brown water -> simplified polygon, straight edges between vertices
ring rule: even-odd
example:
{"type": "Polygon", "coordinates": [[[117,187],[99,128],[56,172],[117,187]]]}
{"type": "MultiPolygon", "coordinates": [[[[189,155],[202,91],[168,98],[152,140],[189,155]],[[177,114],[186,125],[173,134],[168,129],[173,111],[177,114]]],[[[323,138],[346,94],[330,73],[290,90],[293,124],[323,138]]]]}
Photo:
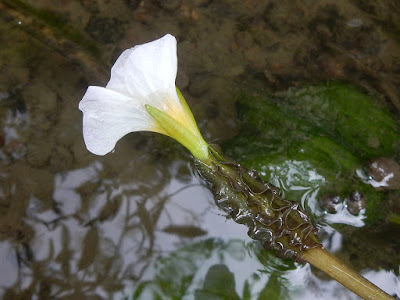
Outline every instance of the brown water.
{"type": "MultiPolygon", "coordinates": [[[[109,70],[115,59],[124,49],[171,33],[178,38],[178,72],[177,85],[185,96],[206,139],[220,143],[239,132],[234,103],[239,91],[255,94],[280,91],[294,85],[337,79],[348,81],[367,91],[379,92],[396,114],[400,108],[400,4],[396,1],[359,1],[353,4],[346,1],[226,1],[194,0],[190,1],[25,0],[0,2],[0,123],[0,294],[5,299],[121,299],[132,294],[140,283],[151,280],[157,288],[164,265],[159,261],[185,245],[210,240],[214,243],[207,253],[192,251],[192,256],[180,255],[175,268],[188,271],[194,278],[183,299],[192,299],[195,290],[200,287],[211,265],[224,263],[235,276],[236,290],[242,296],[245,280],[250,284],[254,300],[277,269],[286,287],[289,299],[356,299],[351,293],[308,267],[275,260],[267,267],[250,250],[257,246],[247,237],[246,229],[226,219],[216,207],[211,196],[193,169],[190,158],[183,148],[165,137],[147,133],[129,134],[118,143],[114,153],[102,157],[94,156],[86,150],[82,137],[82,116],[77,106],[88,85],[106,85],[109,70]]],[[[371,237],[371,233],[356,232],[352,247],[344,247],[339,233],[326,225],[324,243],[330,250],[342,252],[342,256],[365,275],[390,293],[400,295],[399,269],[381,269],[378,260],[355,255],[354,248],[362,252],[365,242],[355,236],[371,237]]],[[[385,255],[384,263],[391,255],[384,245],[376,249],[385,255]]]]}

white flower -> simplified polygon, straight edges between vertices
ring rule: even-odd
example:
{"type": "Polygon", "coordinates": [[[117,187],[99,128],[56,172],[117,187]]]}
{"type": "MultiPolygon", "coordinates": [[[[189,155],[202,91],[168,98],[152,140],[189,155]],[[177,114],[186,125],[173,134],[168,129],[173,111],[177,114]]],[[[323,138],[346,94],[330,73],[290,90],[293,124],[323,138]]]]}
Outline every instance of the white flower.
{"type": "Polygon", "coordinates": [[[83,136],[88,150],[97,155],[104,155],[113,150],[118,140],[128,133],[136,131],[153,131],[173,137],[189,149],[193,155],[200,159],[204,156],[208,156],[207,144],[202,137],[192,114],[180,92],[176,89],[175,84],[177,69],[176,38],[168,34],[157,40],[125,50],[117,60],[111,70],[111,77],[106,87],[89,86],[79,105],[79,109],[84,113],[83,120],[83,136]]]}

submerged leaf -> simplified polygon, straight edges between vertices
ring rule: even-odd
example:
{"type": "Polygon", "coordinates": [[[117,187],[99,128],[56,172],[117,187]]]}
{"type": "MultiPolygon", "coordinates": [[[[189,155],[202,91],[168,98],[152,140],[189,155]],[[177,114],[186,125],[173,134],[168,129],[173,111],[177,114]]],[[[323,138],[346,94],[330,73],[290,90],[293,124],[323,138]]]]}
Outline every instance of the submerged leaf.
{"type": "Polygon", "coordinates": [[[210,267],[205,278],[204,284],[202,289],[196,290],[195,295],[195,300],[239,300],[240,298],[235,290],[235,286],[234,273],[230,272],[227,266],[222,264],[217,264],[210,267]]]}
{"type": "Polygon", "coordinates": [[[276,273],[272,273],[267,284],[260,293],[257,299],[258,300],[281,300],[288,299],[287,290],[283,284],[279,281],[279,277],[276,273]]]}
{"type": "Polygon", "coordinates": [[[322,85],[294,88],[278,96],[264,97],[253,97],[241,96],[237,101],[238,112],[242,127],[240,134],[224,144],[224,151],[233,158],[239,160],[247,167],[257,169],[262,177],[282,187],[287,198],[300,200],[306,191],[319,191],[319,195],[328,194],[336,194],[345,200],[353,191],[360,191],[366,198],[366,222],[371,224],[385,219],[385,209],[384,194],[364,183],[356,174],[356,169],[362,169],[373,157],[390,157],[395,155],[400,138],[399,127],[389,111],[370,95],[364,94],[352,86],[341,83],[331,83],[322,85]]]}
{"type": "Polygon", "coordinates": [[[82,250],[80,259],[78,263],[78,267],[80,270],[85,269],[91,265],[94,261],[96,257],[98,251],[99,241],[99,237],[97,228],[93,225],[87,232],[84,239],[82,243],[82,250]]]}
{"type": "Polygon", "coordinates": [[[205,235],[208,233],[199,227],[191,225],[173,225],[171,224],[162,229],[163,232],[176,235],[181,237],[192,238],[205,235]]]}
{"type": "Polygon", "coordinates": [[[287,282],[283,278],[290,272],[296,268],[295,263],[291,260],[281,260],[269,251],[264,250],[261,244],[254,242],[246,244],[238,240],[208,239],[188,244],[157,261],[153,269],[154,273],[150,279],[139,284],[133,293],[133,299],[139,300],[156,299],[175,299],[207,299],[252,299],[258,295],[263,284],[267,286],[271,274],[276,273],[277,281],[283,285],[287,282]],[[232,255],[232,244],[234,244],[235,252],[246,252],[245,257],[232,255]],[[248,264],[258,264],[253,273],[248,270],[248,264]],[[243,290],[241,298],[236,290],[243,290]],[[245,272],[236,272],[242,268],[245,272]]]}
{"type": "Polygon", "coordinates": [[[117,213],[121,205],[122,201],[122,197],[121,195],[117,195],[117,196],[107,201],[101,210],[99,214],[98,219],[101,223],[102,222],[113,219],[117,213]]]}

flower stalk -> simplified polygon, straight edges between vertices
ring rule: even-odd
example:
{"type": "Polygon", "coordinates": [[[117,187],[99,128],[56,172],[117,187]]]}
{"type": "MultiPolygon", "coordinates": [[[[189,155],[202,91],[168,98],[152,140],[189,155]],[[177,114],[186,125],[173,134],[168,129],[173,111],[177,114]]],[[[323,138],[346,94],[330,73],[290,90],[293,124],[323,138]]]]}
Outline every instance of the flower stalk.
{"type": "Polygon", "coordinates": [[[249,227],[248,234],[252,239],[261,241],[265,249],[271,249],[276,250],[279,257],[286,258],[291,258],[297,261],[308,262],[324,272],[343,285],[364,299],[395,299],[355,272],[326,250],[319,241],[317,234],[318,229],[311,221],[307,213],[295,202],[284,199],[280,196],[279,189],[270,183],[261,180],[254,171],[250,171],[239,164],[226,158],[210,146],[209,165],[196,159],[196,165],[200,174],[207,183],[213,193],[217,206],[228,214],[236,222],[249,227]]]}
{"type": "Polygon", "coordinates": [[[249,229],[248,234],[253,239],[262,241],[265,248],[277,250],[280,257],[300,260],[299,253],[306,249],[322,247],[316,235],[317,229],[312,223],[306,212],[295,202],[289,201],[280,197],[279,189],[270,183],[262,181],[254,171],[250,171],[238,164],[224,157],[210,146],[209,150],[211,163],[207,164],[198,160],[196,164],[200,174],[212,190],[217,206],[232,217],[235,222],[246,225],[249,229]]]}
{"type": "Polygon", "coordinates": [[[301,252],[300,258],[310,263],[310,264],[324,272],[353,292],[364,299],[387,300],[394,300],[394,298],[389,295],[378,287],[356,272],[347,266],[337,258],[324,248],[314,248],[301,252]]]}

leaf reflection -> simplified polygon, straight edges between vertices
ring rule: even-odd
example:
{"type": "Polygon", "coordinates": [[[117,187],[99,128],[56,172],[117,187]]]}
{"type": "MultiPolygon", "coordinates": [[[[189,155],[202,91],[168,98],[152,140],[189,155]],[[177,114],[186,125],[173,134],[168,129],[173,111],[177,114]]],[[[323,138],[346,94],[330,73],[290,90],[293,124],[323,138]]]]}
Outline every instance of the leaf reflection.
{"type": "MultiPolygon", "coordinates": [[[[6,251],[16,251],[18,274],[16,280],[3,289],[2,295],[7,299],[29,299],[33,297],[65,299],[118,299],[124,286],[128,286],[141,279],[148,266],[160,257],[165,249],[162,229],[171,225],[179,212],[193,219],[193,212],[170,202],[188,189],[200,186],[197,179],[192,177],[192,183],[180,181],[177,170],[189,165],[185,162],[174,162],[170,169],[157,167],[150,161],[154,158],[150,155],[143,159],[149,162],[146,166],[148,172],[157,175],[144,182],[136,172],[137,168],[130,169],[130,174],[125,170],[125,176],[112,178],[106,164],[95,162],[85,168],[59,173],[55,177],[54,183],[53,206],[42,206],[41,202],[44,196],[31,189],[32,196],[25,192],[17,196],[24,201],[11,202],[13,210],[8,210],[10,221],[6,224],[7,216],[1,220],[3,238],[14,238],[15,242],[14,246],[6,251]],[[14,218],[15,213],[21,214],[29,206],[29,217],[23,220],[14,218]]],[[[190,222],[189,227],[198,225],[190,222]]],[[[180,241],[173,238],[174,243],[180,241]]]]}
{"type": "Polygon", "coordinates": [[[292,261],[282,261],[263,249],[257,242],[252,242],[246,245],[241,241],[237,240],[207,239],[196,243],[188,244],[159,260],[155,264],[155,274],[152,279],[142,283],[133,291],[132,299],[194,299],[198,300],[209,299],[222,300],[229,299],[287,299],[288,291],[285,285],[288,281],[284,278],[296,267],[292,261]],[[258,270],[255,268],[250,271],[246,270],[246,265],[255,263],[254,260],[245,259],[245,256],[237,255],[238,252],[249,252],[250,255],[258,258],[258,270]],[[236,267],[242,270],[242,274],[232,270],[236,267]]]}

